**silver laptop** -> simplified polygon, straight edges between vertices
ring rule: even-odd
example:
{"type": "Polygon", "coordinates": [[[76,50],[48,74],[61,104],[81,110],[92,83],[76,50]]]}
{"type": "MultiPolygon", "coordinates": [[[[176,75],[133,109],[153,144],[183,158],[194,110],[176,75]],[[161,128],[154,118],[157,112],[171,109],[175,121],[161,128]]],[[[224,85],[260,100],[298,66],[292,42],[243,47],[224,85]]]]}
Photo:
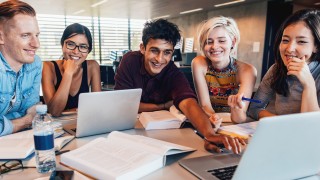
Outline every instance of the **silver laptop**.
{"type": "MultiPolygon", "coordinates": [[[[275,179],[294,179],[312,176],[320,172],[320,112],[312,112],[310,113],[304,113],[280,116],[268,117],[261,119],[256,130],[240,160],[240,155],[230,154],[207,156],[181,160],[179,164],[201,179],[220,179],[218,177],[235,168],[236,169],[232,179],[238,180],[275,179]],[[215,176],[212,174],[223,174],[215,176]]],[[[224,179],[230,179],[232,176],[224,179]]]]}
{"type": "Polygon", "coordinates": [[[81,137],[105,133],[110,132],[116,130],[121,130],[130,129],[134,128],[137,118],[138,111],[142,90],[140,89],[130,89],[126,90],[105,91],[101,92],[81,93],[79,97],[78,108],[77,123],[72,125],[65,125],[64,128],[67,132],[76,136],[77,137],[81,137]]]}

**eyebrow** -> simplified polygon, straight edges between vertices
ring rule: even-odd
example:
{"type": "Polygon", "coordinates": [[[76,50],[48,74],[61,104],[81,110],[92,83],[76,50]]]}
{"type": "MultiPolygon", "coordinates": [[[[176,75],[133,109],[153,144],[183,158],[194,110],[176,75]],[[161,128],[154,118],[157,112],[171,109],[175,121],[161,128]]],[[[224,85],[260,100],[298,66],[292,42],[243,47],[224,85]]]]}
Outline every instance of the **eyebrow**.
{"type": "MultiPolygon", "coordinates": [[[[73,41],[69,40],[67,41],[66,42],[66,43],[70,42],[76,44],[77,45],[77,43],[73,41]]],[[[81,43],[77,46],[83,45],[89,46],[89,45],[85,43],[81,43]]]]}
{"type": "MultiPolygon", "coordinates": [[[[301,39],[308,38],[310,37],[304,36],[297,36],[296,38],[301,39]]],[[[287,35],[283,35],[283,37],[289,38],[291,37],[287,35]]]]}

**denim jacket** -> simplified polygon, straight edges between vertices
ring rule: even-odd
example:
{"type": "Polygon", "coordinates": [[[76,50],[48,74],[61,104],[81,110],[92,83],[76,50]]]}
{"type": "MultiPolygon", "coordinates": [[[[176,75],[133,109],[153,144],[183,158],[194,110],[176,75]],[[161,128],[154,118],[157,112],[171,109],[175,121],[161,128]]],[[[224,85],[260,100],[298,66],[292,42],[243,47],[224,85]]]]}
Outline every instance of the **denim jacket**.
{"type": "Polygon", "coordinates": [[[42,64],[41,60],[39,56],[35,56],[34,62],[30,64],[24,64],[17,74],[9,65],[0,51],[0,136],[11,134],[13,130],[13,126],[11,120],[25,116],[28,108],[36,104],[39,100],[39,96],[41,77],[42,68],[42,64]],[[14,94],[16,97],[12,107],[10,107],[10,103],[14,94]]]}

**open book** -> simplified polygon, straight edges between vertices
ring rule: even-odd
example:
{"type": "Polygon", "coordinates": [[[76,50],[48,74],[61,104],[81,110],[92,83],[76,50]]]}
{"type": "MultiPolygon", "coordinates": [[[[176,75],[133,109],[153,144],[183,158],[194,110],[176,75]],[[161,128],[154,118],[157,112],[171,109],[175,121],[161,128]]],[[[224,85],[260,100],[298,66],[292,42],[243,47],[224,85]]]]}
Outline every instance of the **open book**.
{"type": "Polygon", "coordinates": [[[225,126],[221,126],[218,130],[217,132],[221,134],[229,135],[235,137],[239,137],[245,139],[247,139],[251,137],[254,133],[259,121],[255,121],[253,122],[238,124],[231,125],[225,126]]]}
{"type": "Polygon", "coordinates": [[[186,115],[182,114],[174,105],[170,107],[169,111],[163,110],[159,111],[147,112],[142,112],[140,115],[139,120],[146,130],[157,129],[165,129],[180,128],[181,124],[186,120],[186,115]]]}
{"type": "Polygon", "coordinates": [[[194,151],[195,149],[146,137],[138,135],[130,135],[116,131],[112,131],[108,136],[108,138],[98,138],[77,149],[61,155],[61,163],[66,165],[90,176],[99,179],[137,179],[146,175],[164,166],[165,165],[166,155],[176,154],[183,152],[194,151]]]}
{"type": "MultiPolygon", "coordinates": [[[[24,159],[34,152],[34,146],[33,131],[32,129],[30,130],[24,131],[0,137],[0,159],[24,159]]],[[[60,149],[74,138],[74,136],[64,136],[62,137],[56,138],[54,141],[55,149],[56,151],[60,150],[60,149]]]]}

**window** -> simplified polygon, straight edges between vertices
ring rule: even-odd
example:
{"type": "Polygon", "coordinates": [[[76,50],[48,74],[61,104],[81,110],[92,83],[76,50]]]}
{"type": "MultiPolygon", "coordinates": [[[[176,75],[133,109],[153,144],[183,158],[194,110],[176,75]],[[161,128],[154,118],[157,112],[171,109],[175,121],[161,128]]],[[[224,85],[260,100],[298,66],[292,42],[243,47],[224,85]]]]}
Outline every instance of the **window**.
{"type": "Polygon", "coordinates": [[[88,55],[87,59],[93,59],[103,64],[109,61],[110,53],[112,51],[122,52],[124,50],[138,50],[141,39],[143,26],[146,20],[123,19],[92,17],[74,16],[52,15],[39,14],[37,15],[40,31],[40,43],[41,45],[37,53],[41,58],[42,60],[47,61],[57,60],[62,58],[62,54],[60,40],[65,27],[73,23],[79,23],[87,27],[91,32],[93,39],[93,47],[92,52],[88,55]]]}

